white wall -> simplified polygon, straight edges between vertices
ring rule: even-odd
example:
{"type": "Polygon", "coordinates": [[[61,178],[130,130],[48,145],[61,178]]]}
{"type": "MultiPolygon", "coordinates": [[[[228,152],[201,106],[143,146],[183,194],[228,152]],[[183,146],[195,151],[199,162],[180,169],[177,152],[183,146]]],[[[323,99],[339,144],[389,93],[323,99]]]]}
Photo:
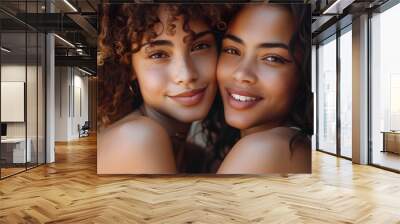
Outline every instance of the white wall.
{"type": "Polygon", "coordinates": [[[56,67],[55,70],[55,141],[68,141],[68,120],[69,114],[68,110],[69,106],[68,99],[69,101],[68,90],[70,81],[70,77],[68,75],[68,71],[69,71],[67,67],[56,67]]]}
{"type": "MultiPolygon", "coordinates": [[[[25,70],[25,63],[24,65],[14,64],[6,64],[1,66],[1,81],[10,82],[12,81],[25,82],[25,75],[26,71],[25,70]]],[[[25,126],[24,122],[13,122],[11,123],[7,123],[7,136],[10,137],[25,137],[25,126]]],[[[1,108],[1,110],[5,110],[8,108],[1,108]]],[[[30,68],[27,69],[30,70],[30,68]]]]}
{"type": "Polygon", "coordinates": [[[70,67],[56,67],[56,75],[55,108],[55,141],[70,141],[79,137],[78,128],[78,124],[82,126],[88,119],[88,78],[81,72],[78,69],[70,67]]]}
{"type": "MultiPolygon", "coordinates": [[[[26,70],[27,68],[27,73],[29,84],[27,91],[27,105],[31,109],[27,112],[36,111],[37,102],[36,95],[36,80],[30,77],[32,75],[36,76],[36,66],[29,66],[25,67],[25,65],[15,64],[5,64],[1,66],[1,81],[9,82],[13,81],[24,82],[26,83],[25,77],[26,75],[26,70]],[[34,86],[35,88],[28,88],[34,86]]],[[[25,137],[25,122],[10,122],[12,123],[7,122],[7,137],[25,137]]],[[[28,127],[28,137],[30,137],[29,134],[35,132],[36,137],[36,124],[37,117],[36,113],[27,113],[28,127]],[[33,127],[32,131],[29,130],[30,127],[33,127]],[[31,124],[33,121],[35,124],[31,124]]],[[[1,110],[5,110],[8,108],[1,108],[1,110]]]]}
{"type": "MultiPolygon", "coordinates": [[[[39,164],[44,162],[44,150],[45,145],[44,138],[45,133],[44,128],[45,123],[44,118],[44,98],[43,79],[42,66],[29,65],[14,63],[10,64],[2,64],[1,69],[1,82],[22,82],[26,83],[26,104],[22,108],[22,113],[26,113],[27,116],[25,121],[21,122],[7,122],[7,138],[25,138],[25,134],[29,140],[30,139],[32,155],[32,161],[36,163],[36,158],[39,158],[39,164]],[[40,156],[36,156],[38,152],[40,156]]],[[[1,107],[1,111],[10,110],[10,108],[1,107]]]]}
{"type": "MultiPolygon", "coordinates": [[[[25,65],[11,64],[7,65],[2,65],[1,68],[1,80],[4,81],[18,81],[25,82],[25,65]]],[[[23,122],[15,122],[11,123],[7,123],[7,137],[25,137],[25,123],[23,122]]],[[[7,108],[1,108],[1,110],[5,110],[7,108]]]]}
{"type": "Polygon", "coordinates": [[[72,116],[73,114],[71,135],[75,137],[75,138],[78,137],[79,133],[77,128],[78,124],[83,125],[85,121],[88,121],[88,77],[83,77],[81,72],[75,69],[74,72],[74,84],[73,82],[74,90],[73,95],[74,102],[74,106],[72,116]],[[77,71],[79,72],[77,75],[77,71]]]}

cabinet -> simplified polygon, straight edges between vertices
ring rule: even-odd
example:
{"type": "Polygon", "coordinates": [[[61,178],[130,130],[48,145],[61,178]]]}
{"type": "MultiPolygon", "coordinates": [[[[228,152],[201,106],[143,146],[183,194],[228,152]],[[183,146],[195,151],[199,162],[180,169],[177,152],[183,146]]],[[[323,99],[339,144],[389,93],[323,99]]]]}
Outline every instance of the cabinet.
{"type": "Polygon", "coordinates": [[[390,131],[388,132],[382,132],[383,134],[383,152],[390,152],[400,154],[400,131],[390,131]]]}

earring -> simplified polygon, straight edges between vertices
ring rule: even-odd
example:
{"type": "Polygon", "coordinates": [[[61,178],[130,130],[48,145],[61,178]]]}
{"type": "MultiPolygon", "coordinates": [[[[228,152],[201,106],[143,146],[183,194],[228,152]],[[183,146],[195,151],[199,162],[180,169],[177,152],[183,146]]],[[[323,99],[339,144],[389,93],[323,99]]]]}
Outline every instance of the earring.
{"type": "Polygon", "coordinates": [[[130,92],[131,92],[132,95],[136,95],[135,90],[134,92],[135,88],[136,84],[135,85],[135,80],[131,80],[129,84],[129,88],[128,86],[130,92]]]}

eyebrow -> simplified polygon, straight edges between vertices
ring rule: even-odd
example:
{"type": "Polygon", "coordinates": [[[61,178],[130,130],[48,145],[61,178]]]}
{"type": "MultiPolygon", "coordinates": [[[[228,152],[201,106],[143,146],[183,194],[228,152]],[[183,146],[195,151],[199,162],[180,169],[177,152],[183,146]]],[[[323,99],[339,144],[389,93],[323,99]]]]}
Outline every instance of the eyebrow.
{"type": "Polygon", "coordinates": [[[202,37],[208,34],[213,34],[213,31],[209,30],[205,30],[207,31],[198,32],[200,33],[195,33],[193,36],[193,41],[202,37]]]}
{"type": "MultiPolygon", "coordinates": [[[[143,44],[141,47],[143,47],[147,45],[156,46],[172,46],[174,45],[171,41],[167,40],[155,40],[143,44]]],[[[208,34],[212,34],[214,33],[210,30],[205,30],[207,31],[198,32],[200,33],[195,33],[193,36],[193,41],[202,37],[208,34]]]]}
{"type": "Polygon", "coordinates": [[[224,39],[229,39],[240,44],[244,45],[244,41],[238,37],[234,35],[230,34],[225,34],[223,38],[224,39]]]}
{"type": "Polygon", "coordinates": [[[156,46],[173,46],[173,43],[171,41],[167,40],[153,40],[155,41],[151,41],[143,44],[141,47],[143,47],[147,45],[156,46]]]}
{"type": "Polygon", "coordinates": [[[263,44],[259,44],[258,47],[261,48],[282,48],[287,50],[289,49],[288,45],[287,45],[283,43],[261,43],[263,44]]]}
{"type": "MultiPolygon", "coordinates": [[[[280,42],[276,43],[262,43],[257,46],[259,48],[282,48],[287,50],[289,49],[288,45],[284,43],[279,43],[280,42]]],[[[223,38],[224,39],[229,39],[240,44],[245,45],[244,41],[240,38],[234,35],[230,34],[226,34],[223,38]]]]}

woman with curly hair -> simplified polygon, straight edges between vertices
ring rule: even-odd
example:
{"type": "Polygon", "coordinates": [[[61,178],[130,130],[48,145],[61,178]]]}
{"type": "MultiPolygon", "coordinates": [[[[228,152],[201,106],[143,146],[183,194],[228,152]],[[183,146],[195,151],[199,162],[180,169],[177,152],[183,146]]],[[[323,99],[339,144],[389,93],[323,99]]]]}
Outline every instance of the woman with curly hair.
{"type": "Polygon", "coordinates": [[[218,173],[249,173],[254,174],[277,173],[311,173],[311,150],[310,137],[312,133],[312,94],[310,86],[310,79],[311,75],[310,64],[311,36],[310,27],[311,21],[309,9],[302,5],[257,4],[244,6],[233,18],[224,37],[217,70],[217,77],[224,106],[224,113],[227,124],[241,131],[238,141],[228,153],[219,168],[218,173]]]}
{"type": "Polygon", "coordinates": [[[207,151],[187,143],[186,139],[192,122],[205,119],[205,124],[210,125],[210,130],[216,130],[212,127],[211,117],[206,118],[214,101],[217,92],[216,75],[215,76],[218,55],[217,32],[226,26],[222,19],[221,6],[201,5],[123,4],[106,4],[103,10],[99,40],[98,70],[99,76],[99,115],[100,131],[98,137],[98,164],[97,169],[99,174],[163,174],[181,172],[204,172],[209,169],[207,151]]]}

